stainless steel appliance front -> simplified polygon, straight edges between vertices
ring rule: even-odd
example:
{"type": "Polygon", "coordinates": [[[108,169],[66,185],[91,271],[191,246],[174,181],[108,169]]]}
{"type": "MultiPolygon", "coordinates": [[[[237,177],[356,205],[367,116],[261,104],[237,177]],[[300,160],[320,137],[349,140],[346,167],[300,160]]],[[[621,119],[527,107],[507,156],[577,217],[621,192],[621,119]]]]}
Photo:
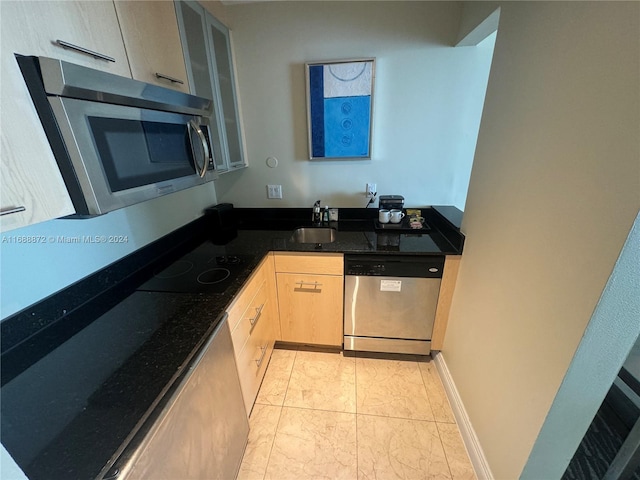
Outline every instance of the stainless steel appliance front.
{"type": "Polygon", "coordinates": [[[236,478],[247,442],[249,427],[240,386],[228,322],[226,316],[216,329],[198,357],[193,363],[188,374],[136,450],[127,450],[104,477],[117,480],[149,479],[182,479],[186,480],[215,479],[225,480],[236,478]]]}
{"type": "Polygon", "coordinates": [[[18,57],[19,64],[78,215],[97,215],[176,191],[202,184],[215,178],[213,151],[208,130],[213,101],[46,57],[18,57]]]}
{"type": "Polygon", "coordinates": [[[431,339],[444,261],[443,257],[365,256],[345,256],[344,340],[344,349],[377,352],[429,355],[431,347],[431,339]]]}

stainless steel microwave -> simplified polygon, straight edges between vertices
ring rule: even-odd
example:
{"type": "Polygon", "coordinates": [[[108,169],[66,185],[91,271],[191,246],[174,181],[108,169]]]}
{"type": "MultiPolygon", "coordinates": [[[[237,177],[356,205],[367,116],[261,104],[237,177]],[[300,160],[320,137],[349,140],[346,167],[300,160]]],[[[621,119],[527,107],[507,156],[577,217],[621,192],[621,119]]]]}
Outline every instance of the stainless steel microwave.
{"type": "Polygon", "coordinates": [[[191,95],[51,58],[15,55],[75,208],[77,216],[98,215],[173,192],[199,185],[216,178],[215,165],[208,120],[212,112],[212,100],[191,95]]]}

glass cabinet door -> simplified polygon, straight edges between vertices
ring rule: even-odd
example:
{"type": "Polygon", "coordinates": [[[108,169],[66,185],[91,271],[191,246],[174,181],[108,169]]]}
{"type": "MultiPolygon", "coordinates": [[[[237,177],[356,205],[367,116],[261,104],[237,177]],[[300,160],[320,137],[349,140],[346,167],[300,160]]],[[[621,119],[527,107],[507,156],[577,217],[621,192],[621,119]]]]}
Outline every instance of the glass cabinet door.
{"type": "Polygon", "coordinates": [[[210,120],[214,146],[214,159],[217,172],[222,173],[247,166],[245,161],[244,148],[238,105],[229,31],[227,27],[218,21],[197,2],[180,0],[175,2],[188,77],[192,94],[213,99],[214,111],[210,120]]]}
{"type": "Polygon", "coordinates": [[[220,123],[221,114],[219,97],[215,94],[214,70],[210,64],[206,34],[205,13],[203,7],[194,2],[177,1],[175,4],[190,90],[192,94],[208,98],[213,100],[213,111],[210,120],[211,143],[216,170],[221,173],[227,170],[228,162],[223,129],[220,123]]]}
{"type": "Polygon", "coordinates": [[[236,86],[234,73],[229,30],[209,14],[207,20],[208,31],[212,45],[212,50],[214,55],[216,74],[221,101],[222,120],[224,124],[228,149],[230,169],[244,167],[245,163],[238,109],[236,86]]]}

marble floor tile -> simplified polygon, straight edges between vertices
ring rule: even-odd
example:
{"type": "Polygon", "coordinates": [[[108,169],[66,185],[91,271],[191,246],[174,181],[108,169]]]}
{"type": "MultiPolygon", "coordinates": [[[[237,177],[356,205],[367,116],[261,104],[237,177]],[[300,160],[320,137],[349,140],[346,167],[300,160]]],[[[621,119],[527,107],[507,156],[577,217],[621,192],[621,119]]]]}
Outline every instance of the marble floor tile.
{"type": "Polygon", "coordinates": [[[275,435],[282,408],[278,406],[255,404],[252,411],[250,419],[250,429],[248,441],[238,475],[236,480],[262,480],[265,474],[275,435]]]}
{"type": "Polygon", "coordinates": [[[427,394],[417,361],[396,360],[356,357],[357,413],[433,421],[434,419],[427,394]]]}
{"type": "Polygon", "coordinates": [[[287,480],[321,479],[332,480],[337,479],[354,480],[357,476],[356,435],[356,414],[283,407],[280,420],[264,480],[287,480]]]}
{"type": "Polygon", "coordinates": [[[296,355],[296,350],[282,349],[274,349],[264,378],[256,400],[257,404],[277,405],[282,406],[284,401],[285,396],[290,377],[296,355]]]}
{"type": "Polygon", "coordinates": [[[419,362],[419,366],[425,386],[433,414],[435,421],[445,423],[455,423],[455,418],[447,397],[437,369],[433,360],[426,362],[419,362]]]}
{"type": "Polygon", "coordinates": [[[458,429],[457,425],[449,423],[436,423],[440,435],[447,460],[453,480],[476,480],[476,476],[458,429]]]}
{"type": "Polygon", "coordinates": [[[357,430],[358,480],[380,479],[389,480],[400,479],[404,480],[421,479],[450,479],[451,476],[436,424],[433,422],[357,414],[357,430]]]}
{"type": "Polygon", "coordinates": [[[284,406],[306,408],[355,413],[356,409],[355,366],[355,357],[346,357],[340,352],[331,353],[301,350],[297,352],[286,395],[284,406]]]}

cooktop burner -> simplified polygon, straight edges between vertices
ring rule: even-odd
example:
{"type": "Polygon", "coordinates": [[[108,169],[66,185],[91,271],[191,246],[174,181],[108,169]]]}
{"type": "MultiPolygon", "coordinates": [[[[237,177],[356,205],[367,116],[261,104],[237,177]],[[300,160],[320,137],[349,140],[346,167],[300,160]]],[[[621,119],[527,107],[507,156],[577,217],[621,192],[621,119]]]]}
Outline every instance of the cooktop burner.
{"type": "Polygon", "coordinates": [[[215,284],[222,282],[227,279],[230,275],[230,270],[223,268],[217,268],[209,270],[203,272],[197,277],[197,281],[202,284],[208,285],[215,284]]]}
{"type": "Polygon", "coordinates": [[[223,293],[229,285],[238,275],[242,273],[254,257],[243,255],[220,255],[219,247],[206,243],[201,245],[175,262],[164,268],[154,272],[154,276],[137,289],[144,291],[190,293],[223,293]]]}

